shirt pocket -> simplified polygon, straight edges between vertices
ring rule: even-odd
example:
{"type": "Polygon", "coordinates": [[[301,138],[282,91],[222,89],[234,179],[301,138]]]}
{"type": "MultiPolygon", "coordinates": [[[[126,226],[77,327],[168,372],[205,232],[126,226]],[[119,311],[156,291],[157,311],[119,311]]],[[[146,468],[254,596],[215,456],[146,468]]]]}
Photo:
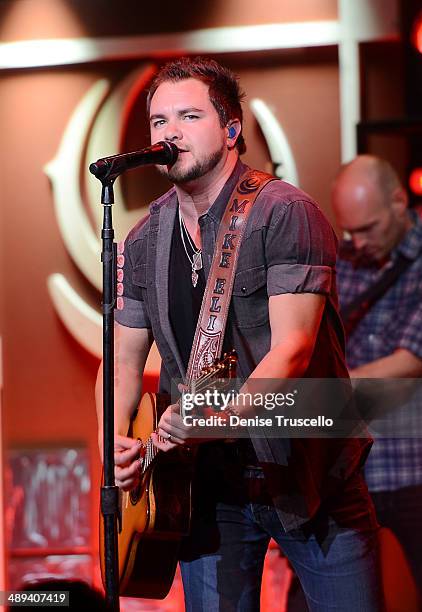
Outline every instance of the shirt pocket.
{"type": "Polygon", "coordinates": [[[140,264],[133,268],[132,276],[132,280],[133,284],[139,287],[146,289],[147,285],[147,264],[140,264]]]}
{"type": "Polygon", "coordinates": [[[259,326],[267,323],[269,319],[268,308],[267,279],[267,273],[264,265],[245,269],[236,273],[234,282],[231,308],[234,324],[243,328],[250,328],[259,326]]]}

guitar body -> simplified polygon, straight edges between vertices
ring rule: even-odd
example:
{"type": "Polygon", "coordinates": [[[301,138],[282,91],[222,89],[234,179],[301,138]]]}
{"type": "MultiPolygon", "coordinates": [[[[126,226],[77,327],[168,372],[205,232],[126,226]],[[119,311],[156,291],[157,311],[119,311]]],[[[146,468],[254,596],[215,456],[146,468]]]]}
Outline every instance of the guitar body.
{"type": "MultiPolygon", "coordinates": [[[[140,466],[141,479],[138,485],[131,492],[120,492],[120,524],[118,532],[118,551],[119,591],[121,595],[144,598],[163,599],[171,588],[177,564],[181,538],[189,534],[192,504],[191,494],[195,453],[183,448],[176,448],[168,452],[160,452],[153,446],[150,436],[156,429],[162,414],[170,403],[170,395],[146,393],[143,397],[129,427],[128,436],[142,441],[143,462],[140,466]]],[[[237,356],[235,351],[231,351],[202,371],[201,376],[194,381],[198,392],[202,383],[204,389],[209,387],[213,380],[218,380],[220,390],[225,388],[223,381],[230,386],[230,382],[236,375],[237,356]]],[[[103,520],[100,516],[100,556],[102,579],[105,587],[105,545],[103,520]]]]}
{"type": "MultiPolygon", "coordinates": [[[[131,491],[120,493],[121,524],[118,535],[118,545],[120,594],[126,596],[161,599],[167,595],[172,585],[177,564],[179,547],[181,538],[189,533],[191,509],[191,489],[193,462],[190,455],[175,449],[166,453],[159,453],[149,468],[144,471],[137,487],[131,491]]],[[[139,438],[145,443],[156,428],[161,415],[170,402],[169,396],[147,393],[143,397],[129,428],[128,437],[139,438]]],[[[103,584],[105,583],[103,520],[100,516],[100,555],[103,584]]]]}

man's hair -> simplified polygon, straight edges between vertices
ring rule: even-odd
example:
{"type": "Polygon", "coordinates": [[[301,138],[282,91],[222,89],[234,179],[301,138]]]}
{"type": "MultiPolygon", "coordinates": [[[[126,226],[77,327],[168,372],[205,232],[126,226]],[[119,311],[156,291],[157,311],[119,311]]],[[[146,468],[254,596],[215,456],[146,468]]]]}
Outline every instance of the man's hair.
{"type": "MultiPolygon", "coordinates": [[[[147,98],[147,111],[149,116],[151,100],[157,89],[163,82],[176,82],[186,80],[191,78],[201,81],[208,86],[210,99],[218,114],[221,127],[225,127],[231,119],[239,119],[241,126],[243,121],[242,102],[244,95],[240,88],[237,76],[230,70],[214,60],[201,57],[191,58],[184,57],[165,64],[159,71],[152,81],[147,98]]],[[[236,144],[239,154],[246,152],[246,144],[241,132],[237,139],[236,144]]]]}

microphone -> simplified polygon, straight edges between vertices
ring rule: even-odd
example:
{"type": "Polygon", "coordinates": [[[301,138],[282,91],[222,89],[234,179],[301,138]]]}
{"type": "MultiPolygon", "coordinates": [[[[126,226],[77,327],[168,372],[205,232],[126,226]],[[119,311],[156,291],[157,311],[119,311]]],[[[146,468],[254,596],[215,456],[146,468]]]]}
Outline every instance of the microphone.
{"type": "Polygon", "coordinates": [[[155,144],[138,151],[120,154],[99,159],[95,163],[91,163],[89,167],[90,172],[98,179],[111,178],[115,178],[119,175],[127,170],[135,168],[139,166],[152,164],[165,165],[170,165],[174,164],[178,157],[179,151],[176,145],[167,141],[161,141],[155,144]]]}

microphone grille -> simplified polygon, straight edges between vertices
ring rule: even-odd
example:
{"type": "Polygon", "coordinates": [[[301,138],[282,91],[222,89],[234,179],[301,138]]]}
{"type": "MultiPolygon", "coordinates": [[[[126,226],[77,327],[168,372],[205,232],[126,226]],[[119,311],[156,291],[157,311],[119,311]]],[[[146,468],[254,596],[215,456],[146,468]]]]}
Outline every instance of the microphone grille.
{"type": "Polygon", "coordinates": [[[165,146],[166,152],[166,162],[170,165],[174,164],[178,157],[179,151],[177,147],[174,143],[168,141],[164,141],[163,144],[165,146]]]}

